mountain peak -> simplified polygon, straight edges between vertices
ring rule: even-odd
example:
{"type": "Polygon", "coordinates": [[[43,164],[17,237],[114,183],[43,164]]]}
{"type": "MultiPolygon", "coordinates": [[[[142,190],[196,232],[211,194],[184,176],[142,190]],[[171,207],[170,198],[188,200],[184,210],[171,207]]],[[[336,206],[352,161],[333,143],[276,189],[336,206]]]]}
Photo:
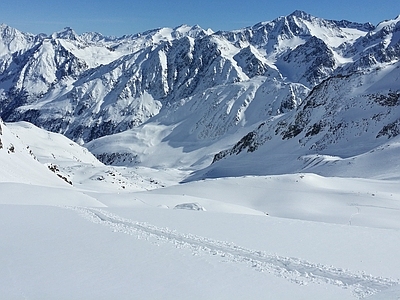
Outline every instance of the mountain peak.
{"type": "Polygon", "coordinates": [[[190,26],[186,24],[183,24],[173,29],[174,37],[179,38],[185,36],[187,36],[195,38],[199,36],[203,36],[208,35],[214,33],[210,30],[205,30],[197,24],[193,26],[190,26]]]}
{"type": "Polygon", "coordinates": [[[0,30],[4,30],[5,29],[10,27],[8,25],[4,23],[0,23],[0,30]]]}
{"type": "Polygon", "coordinates": [[[76,41],[80,40],[79,36],[76,33],[71,27],[66,27],[62,30],[54,33],[50,36],[54,39],[59,38],[63,39],[67,39],[76,41]]]}
{"type": "Polygon", "coordinates": [[[117,37],[113,36],[105,36],[101,33],[97,32],[86,32],[80,35],[79,34],[79,38],[88,43],[92,43],[107,42],[116,41],[117,39],[117,37]]]}
{"type": "Polygon", "coordinates": [[[377,32],[381,30],[385,27],[392,27],[394,28],[400,21],[400,15],[397,16],[397,17],[393,19],[387,20],[381,22],[376,26],[375,31],[377,32]]]}
{"type": "Polygon", "coordinates": [[[28,33],[24,33],[3,23],[0,26],[0,48],[2,51],[0,55],[8,52],[9,54],[24,49],[28,48],[34,43],[36,39],[40,39],[42,36],[36,36],[32,34],[28,33]]]}
{"type": "Polygon", "coordinates": [[[2,23],[0,25],[0,30],[1,38],[5,38],[7,36],[14,36],[19,35],[23,35],[25,34],[16,29],[6,24],[2,23]]]}
{"type": "Polygon", "coordinates": [[[304,19],[308,19],[312,16],[304,11],[300,10],[296,10],[293,12],[288,16],[293,16],[298,17],[304,19]]]}

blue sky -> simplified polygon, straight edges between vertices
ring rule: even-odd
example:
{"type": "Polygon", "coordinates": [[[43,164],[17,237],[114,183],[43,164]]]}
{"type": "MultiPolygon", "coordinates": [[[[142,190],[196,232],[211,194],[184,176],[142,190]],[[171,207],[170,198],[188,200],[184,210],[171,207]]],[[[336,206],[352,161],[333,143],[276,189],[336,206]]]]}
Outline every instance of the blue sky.
{"type": "Polygon", "coordinates": [[[374,24],[387,19],[392,19],[400,14],[400,0],[349,0],[329,1],[325,0],[315,1],[277,0],[270,1],[250,0],[190,0],[184,1],[172,0],[168,1],[156,0],[146,0],[142,1],[132,0],[84,0],[51,1],[47,0],[10,0],[1,6],[0,13],[0,23],[4,23],[25,32],[38,33],[50,33],[61,30],[65,27],[71,27],[79,34],[90,31],[96,31],[106,35],[121,36],[125,34],[132,34],[160,27],[174,27],[184,24],[193,25],[197,24],[206,29],[211,27],[214,31],[223,30],[231,30],[253,25],[259,22],[272,20],[280,16],[287,15],[296,10],[303,10],[315,16],[328,19],[356,21],[357,22],[370,22],[374,24]]]}

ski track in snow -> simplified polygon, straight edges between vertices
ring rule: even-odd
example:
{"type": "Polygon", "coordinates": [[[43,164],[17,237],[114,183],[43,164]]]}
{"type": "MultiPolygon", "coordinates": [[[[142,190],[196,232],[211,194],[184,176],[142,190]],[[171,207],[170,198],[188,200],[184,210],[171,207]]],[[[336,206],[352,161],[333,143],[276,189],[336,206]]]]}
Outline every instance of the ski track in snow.
{"type": "Polygon", "coordinates": [[[312,283],[318,284],[323,283],[331,284],[346,289],[351,289],[353,294],[356,298],[361,299],[378,293],[394,285],[400,284],[399,280],[374,276],[363,273],[353,273],[348,270],[320,264],[316,264],[296,258],[268,254],[263,251],[248,249],[226,241],[220,241],[190,234],[183,234],[166,228],[162,228],[146,223],[123,218],[101,209],[80,207],[64,207],[76,211],[84,218],[94,223],[104,225],[110,228],[115,232],[119,232],[135,236],[139,239],[153,239],[157,242],[170,242],[178,248],[185,248],[191,250],[194,255],[206,254],[223,257],[224,261],[247,264],[249,266],[260,272],[267,272],[274,275],[288,280],[296,284],[305,285],[312,283]]]}

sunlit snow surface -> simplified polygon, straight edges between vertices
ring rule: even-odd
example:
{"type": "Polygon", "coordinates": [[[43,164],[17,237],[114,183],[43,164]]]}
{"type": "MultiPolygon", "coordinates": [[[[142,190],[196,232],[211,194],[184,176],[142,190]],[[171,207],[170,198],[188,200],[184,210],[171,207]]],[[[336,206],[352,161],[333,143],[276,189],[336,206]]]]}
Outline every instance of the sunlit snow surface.
{"type": "Polygon", "coordinates": [[[236,31],[212,33],[197,26],[158,29],[119,38],[105,37],[95,32],[77,35],[70,27],[46,37],[24,34],[5,25],[0,25],[0,70],[3,75],[0,84],[1,108],[15,115],[7,120],[30,120],[40,126],[71,137],[85,148],[59,134],[51,133],[25,122],[0,124],[0,299],[381,299],[400,299],[400,174],[399,95],[400,67],[398,52],[400,18],[373,25],[322,20],[297,10],[293,14],[236,31]]]}
{"type": "Polygon", "coordinates": [[[189,175],[183,171],[164,168],[112,167],[101,164],[85,149],[58,134],[49,133],[27,123],[1,124],[0,175],[0,265],[0,290],[2,299],[267,299],[370,299],[398,299],[400,295],[400,257],[397,252],[400,247],[400,180],[324,177],[309,173],[210,179],[181,184],[176,183],[189,175]],[[71,180],[72,186],[47,168],[57,164],[57,173],[71,180]]]}

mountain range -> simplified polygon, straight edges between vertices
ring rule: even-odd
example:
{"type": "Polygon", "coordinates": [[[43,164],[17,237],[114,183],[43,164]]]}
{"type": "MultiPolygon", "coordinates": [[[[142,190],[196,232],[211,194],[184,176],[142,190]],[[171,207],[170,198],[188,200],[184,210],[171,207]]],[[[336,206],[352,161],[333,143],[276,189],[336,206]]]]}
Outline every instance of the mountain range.
{"type": "MultiPolygon", "coordinates": [[[[70,28],[48,35],[23,33],[4,24],[0,26],[0,116],[5,122],[26,121],[53,132],[60,133],[86,147],[105,164],[173,168],[194,172],[189,179],[254,174],[281,174],[307,171],[330,176],[361,176],[360,169],[369,168],[378,152],[391,159],[397,156],[400,131],[400,17],[374,25],[321,19],[301,11],[296,11],[289,15],[234,31],[214,31],[185,25],[174,28],[161,28],[123,37],[107,37],[97,33],[77,34],[70,28]],[[319,167],[328,164],[331,168],[319,167]]],[[[374,168],[369,177],[398,178],[399,164],[388,163],[374,168]]]]}

